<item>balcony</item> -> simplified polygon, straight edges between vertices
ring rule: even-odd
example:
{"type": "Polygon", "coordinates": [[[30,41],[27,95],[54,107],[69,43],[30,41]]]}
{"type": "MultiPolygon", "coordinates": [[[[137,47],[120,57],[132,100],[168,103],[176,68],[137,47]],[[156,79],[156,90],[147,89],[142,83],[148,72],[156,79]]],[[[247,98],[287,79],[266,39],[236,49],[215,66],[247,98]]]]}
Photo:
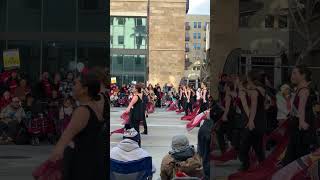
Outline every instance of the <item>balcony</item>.
{"type": "Polygon", "coordinates": [[[186,25],[185,28],[185,30],[188,30],[186,31],[190,30],[190,25],[186,25]]]}
{"type": "Polygon", "coordinates": [[[190,49],[189,48],[185,48],[185,52],[190,52],[190,49]]]}
{"type": "Polygon", "coordinates": [[[185,41],[190,41],[190,37],[188,36],[186,36],[185,39],[185,41]]]}

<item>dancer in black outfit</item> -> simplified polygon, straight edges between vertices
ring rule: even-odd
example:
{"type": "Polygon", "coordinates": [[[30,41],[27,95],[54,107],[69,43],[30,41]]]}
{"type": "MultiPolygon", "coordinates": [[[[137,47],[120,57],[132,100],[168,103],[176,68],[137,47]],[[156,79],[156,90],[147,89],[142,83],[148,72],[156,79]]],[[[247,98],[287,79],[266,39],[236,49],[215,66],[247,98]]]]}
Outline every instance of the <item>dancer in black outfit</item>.
{"type": "Polygon", "coordinates": [[[89,72],[89,73],[80,78],[75,80],[75,84],[73,90],[74,97],[82,104],[74,111],[70,122],[67,128],[62,135],[50,157],[50,160],[54,162],[63,158],[63,179],[68,180],[89,180],[87,179],[98,180],[107,179],[107,175],[106,171],[107,166],[106,159],[106,155],[107,147],[105,141],[106,136],[105,125],[106,121],[104,112],[106,112],[105,100],[99,97],[100,87],[100,82],[95,73],[89,72]],[[68,152],[73,154],[66,153],[68,152]]]}
{"type": "Polygon", "coordinates": [[[316,133],[315,118],[313,110],[313,105],[316,100],[317,99],[313,90],[309,87],[311,80],[311,71],[304,66],[297,66],[292,72],[291,79],[292,83],[297,86],[297,91],[293,102],[293,106],[290,119],[289,132],[289,142],[285,156],[283,160],[280,165],[284,166],[290,163],[298,158],[310,153],[316,143],[316,133]]]}
{"type": "Polygon", "coordinates": [[[184,109],[184,86],[180,86],[179,89],[179,96],[178,107],[180,111],[183,107],[184,109]]]}
{"type": "Polygon", "coordinates": [[[220,149],[223,154],[227,149],[226,144],[225,135],[227,135],[228,140],[232,141],[232,121],[234,117],[235,113],[234,100],[235,102],[234,94],[235,88],[233,83],[231,82],[227,82],[225,86],[225,98],[224,113],[222,117],[222,123],[217,131],[217,138],[220,149]]]}
{"type": "Polygon", "coordinates": [[[251,103],[249,119],[247,126],[244,130],[242,134],[240,147],[239,158],[242,163],[241,171],[246,171],[250,167],[249,156],[249,152],[252,146],[254,150],[260,164],[265,158],[265,154],[263,146],[263,136],[265,132],[266,128],[266,117],[264,104],[265,102],[265,90],[263,87],[263,82],[261,82],[260,74],[256,72],[250,72],[248,75],[248,86],[251,103]]]}
{"type": "MultiPolygon", "coordinates": [[[[144,87],[140,84],[137,84],[133,89],[134,96],[131,101],[128,107],[125,112],[130,113],[130,124],[140,135],[140,122],[143,121],[144,121],[145,116],[142,97],[143,96],[142,91],[142,87],[144,87]]],[[[139,145],[141,148],[141,140],[140,138],[139,145]]]]}
{"type": "Polygon", "coordinates": [[[191,98],[192,100],[192,92],[190,86],[191,85],[188,85],[185,91],[186,99],[186,104],[185,108],[186,106],[185,111],[185,112],[187,116],[190,112],[191,114],[193,110],[192,103],[191,98]]]}
{"type": "Polygon", "coordinates": [[[207,87],[205,83],[201,83],[201,88],[200,103],[200,107],[199,114],[207,110],[209,105],[208,100],[209,102],[209,93],[207,89],[207,87]]]}
{"type": "Polygon", "coordinates": [[[148,95],[146,90],[143,90],[143,96],[142,101],[143,99],[143,106],[145,115],[145,119],[144,117],[143,120],[144,131],[145,132],[141,133],[147,135],[148,133],[148,129],[146,119],[147,116],[148,118],[147,109],[147,105],[149,101],[148,95]]]}

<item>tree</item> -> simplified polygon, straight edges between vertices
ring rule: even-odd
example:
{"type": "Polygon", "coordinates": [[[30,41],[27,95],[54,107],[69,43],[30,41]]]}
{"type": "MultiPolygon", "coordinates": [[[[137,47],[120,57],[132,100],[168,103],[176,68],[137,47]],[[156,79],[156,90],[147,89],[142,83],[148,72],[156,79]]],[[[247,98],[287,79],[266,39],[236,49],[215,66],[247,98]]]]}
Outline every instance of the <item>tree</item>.
{"type": "Polygon", "coordinates": [[[314,25],[317,20],[320,20],[320,0],[289,0],[289,13],[292,20],[294,29],[293,31],[299,35],[303,41],[304,47],[300,50],[298,58],[296,62],[296,64],[300,64],[307,60],[308,57],[313,50],[319,45],[320,45],[320,35],[319,31],[315,30],[315,25],[314,25]]]}
{"type": "Polygon", "coordinates": [[[209,83],[210,79],[209,80],[210,76],[210,60],[209,55],[210,50],[211,49],[207,50],[206,55],[207,53],[206,57],[203,61],[203,62],[200,67],[200,81],[203,82],[209,83]]]}
{"type": "Polygon", "coordinates": [[[136,26],[132,29],[134,29],[134,33],[130,35],[130,36],[135,38],[137,47],[137,49],[140,49],[140,47],[142,44],[143,40],[146,40],[147,34],[146,30],[146,26],[136,26]]]}

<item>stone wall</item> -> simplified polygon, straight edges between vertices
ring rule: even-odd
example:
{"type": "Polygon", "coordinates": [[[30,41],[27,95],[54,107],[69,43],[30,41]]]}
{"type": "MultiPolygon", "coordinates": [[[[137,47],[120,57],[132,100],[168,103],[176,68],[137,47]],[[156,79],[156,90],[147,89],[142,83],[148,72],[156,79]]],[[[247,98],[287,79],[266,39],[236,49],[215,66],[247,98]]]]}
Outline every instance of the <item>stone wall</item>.
{"type": "Polygon", "coordinates": [[[210,35],[210,50],[211,48],[210,55],[210,91],[214,98],[218,98],[218,92],[217,85],[218,87],[219,76],[222,72],[227,57],[232,50],[239,47],[239,30],[238,26],[239,22],[239,0],[211,0],[211,9],[210,24],[211,28],[210,35]]]}
{"type": "Polygon", "coordinates": [[[158,83],[162,86],[166,83],[172,83],[177,87],[179,83],[184,74],[185,45],[185,36],[186,0],[150,0],[150,35],[149,44],[150,42],[149,50],[150,54],[149,67],[149,82],[153,84],[158,83]]]}

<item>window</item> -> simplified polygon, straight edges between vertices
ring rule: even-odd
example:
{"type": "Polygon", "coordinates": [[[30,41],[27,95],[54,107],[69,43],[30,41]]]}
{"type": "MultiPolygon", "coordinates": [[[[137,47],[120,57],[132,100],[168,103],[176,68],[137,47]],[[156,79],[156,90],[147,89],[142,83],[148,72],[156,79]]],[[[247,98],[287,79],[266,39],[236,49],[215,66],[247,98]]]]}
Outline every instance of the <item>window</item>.
{"type": "Polygon", "coordinates": [[[280,16],[279,17],[279,28],[283,29],[288,27],[288,17],[286,15],[282,15],[280,16]]]}
{"type": "Polygon", "coordinates": [[[197,48],[199,51],[201,49],[201,45],[202,44],[198,43],[197,48]]]}
{"type": "Polygon", "coordinates": [[[98,9],[98,0],[80,0],[79,4],[81,8],[81,9],[86,10],[84,9],[88,10],[93,9],[98,9]]]}
{"type": "Polygon", "coordinates": [[[27,0],[26,2],[25,0],[26,6],[27,7],[33,9],[40,9],[41,7],[41,0],[27,0]]]}
{"type": "Polygon", "coordinates": [[[189,44],[187,42],[185,45],[186,50],[187,49],[189,49],[189,44]]]}
{"type": "Polygon", "coordinates": [[[239,22],[239,26],[242,27],[249,27],[249,16],[240,16],[239,22]]]}
{"type": "Polygon", "coordinates": [[[201,28],[201,22],[198,22],[198,28],[201,28]]]}
{"type": "Polygon", "coordinates": [[[197,47],[197,43],[194,43],[193,45],[195,50],[197,47]]]}
{"type": "Polygon", "coordinates": [[[136,21],[136,26],[142,26],[142,18],[137,18],[136,21]]]}
{"type": "Polygon", "coordinates": [[[197,39],[197,33],[193,33],[193,38],[196,39],[197,39]]]}
{"type": "Polygon", "coordinates": [[[124,45],[124,36],[118,36],[118,44],[120,45],[124,45]]]}
{"type": "Polygon", "coordinates": [[[113,42],[113,36],[110,36],[110,43],[112,46],[113,42]]]}
{"type": "Polygon", "coordinates": [[[201,33],[198,33],[198,39],[201,39],[201,33]]]}
{"type": "Polygon", "coordinates": [[[197,22],[194,22],[194,28],[197,28],[197,22]]]}
{"type": "Polygon", "coordinates": [[[125,25],[125,18],[118,18],[118,25],[125,25]]]}
{"type": "Polygon", "coordinates": [[[270,15],[267,15],[265,18],[265,28],[273,28],[274,26],[274,16],[270,15]]]}

